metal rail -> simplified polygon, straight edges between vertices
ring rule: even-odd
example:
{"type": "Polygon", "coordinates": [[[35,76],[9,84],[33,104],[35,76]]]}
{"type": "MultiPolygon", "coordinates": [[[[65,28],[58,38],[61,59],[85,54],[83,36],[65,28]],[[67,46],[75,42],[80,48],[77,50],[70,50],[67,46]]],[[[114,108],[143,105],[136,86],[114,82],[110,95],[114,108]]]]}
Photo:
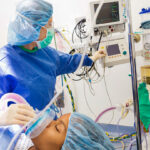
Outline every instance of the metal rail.
{"type": "Polygon", "coordinates": [[[130,33],[133,33],[132,19],[131,6],[131,1],[133,0],[127,0],[127,12],[128,17],[129,21],[128,19],[129,32],[129,45],[130,61],[131,70],[132,82],[132,88],[134,104],[134,114],[136,129],[136,133],[138,134],[136,134],[137,150],[142,150],[141,132],[140,118],[139,107],[138,91],[137,84],[137,80],[136,63],[136,57],[134,41],[133,37],[130,33]]]}

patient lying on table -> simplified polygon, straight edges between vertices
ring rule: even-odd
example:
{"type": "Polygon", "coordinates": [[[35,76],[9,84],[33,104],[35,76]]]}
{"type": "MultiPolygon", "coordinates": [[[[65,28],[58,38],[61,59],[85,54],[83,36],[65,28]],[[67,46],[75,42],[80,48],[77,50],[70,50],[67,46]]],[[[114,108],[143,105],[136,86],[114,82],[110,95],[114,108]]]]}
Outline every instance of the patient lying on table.
{"type": "MultiPolygon", "coordinates": [[[[32,140],[33,143],[28,150],[114,150],[114,148],[109,140],[106,136],[104,132],[101,128],[101,127],[88,117],[84,115],[82,115],[78,113],[71,113],[73,114],[68,114],[64,115],[55,121],[52,121],[39,136],[33,139],[32,140]]],[[[17,150],[21,148],[21,150],[23,150],[24,149],[19,146],[21,141],[22,140],[19,140],[15,148],[15,150],[17,150]]]]}

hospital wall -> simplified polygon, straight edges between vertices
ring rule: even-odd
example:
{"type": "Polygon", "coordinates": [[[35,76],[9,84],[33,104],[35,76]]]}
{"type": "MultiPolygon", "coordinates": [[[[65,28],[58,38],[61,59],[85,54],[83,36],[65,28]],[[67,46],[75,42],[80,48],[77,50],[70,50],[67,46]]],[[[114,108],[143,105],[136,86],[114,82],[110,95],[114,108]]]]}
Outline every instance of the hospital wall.
{"type": "MultiPolygon", "coordinates": [[[[94,92],[95,90],[95,95],[93,96],[90,91],[88,86],[87,85],[84,81],[76,82],[72,82],[71,86],[73,91],[73,96],[75,97],[77,108],[78,111],[82,113],[86,114],[94,119],[100,112],[106,108],[110,107],[109,99],[106,90],[105,85],[103,79],[101,82],[94,85],[93,86],[94,92]],[[91,109],[93,110],[95,115],[93,115],[89,109],[86,103],[86,99],[87,99],[91,109]],[[83,87],[84,88],[85,87],[86,92],[84,93],[83,87]]],[[[110,98],[111,98],[111,100],[114,105],[122,103],[132,98],[132,89],[131,78],[129,75],[131,72],[130,68],[130,64],[128,63],[129,64],[119,65],[112,68],[106,69],[106,81],[110,98]]],[[[57,0],[51,0],[54,5],[55,13],[54,11],[54,16],[55,24],[59,27],[63,27],[68,28],[69,31],[72,31],[75,25],[75,18],[79,18],[85,16],[89,18],[89,2],[93,1],[91,0],[63,0],[58,2],[57,0]]],[[[141,8],[150,6],[150,2],[146,0],[133,0],[132,3],[132,12],[133,26],[135,31],[140,25],[140,18],[141,20],[139,13],[141,9],[141,8]]],[[[133,112],[129,114],[126,119],[121,121],[120,123],[122,124],[129,125],[133,125],[134,121],[134,117],[133,112]]],[[[137,60],[137,64],[138,80],[140,77],[140,66],[145,63],[142,58],[139,57],[137,60]]],[[[110,122],[110,121],[112,117],[112,111],[104,116],[100,122],[110,122]]],[[[117,123],[117,122],[121,115],[120,110],[115,111],[115,115],[113,123],[117,123]]],[[[71,109],[70,98],[67,93],[66,98],[67,96],[67,106],[69,106],[70,111],[71,109]]],[[[142,49],[142,47],[141,42],[140,44],[136,44],[136,49],[137,51],[142,49]]],[[[100,73],[102,76],[102,71],[100,68],[101,67],[98,63],[99,67],[100,73]]]]}
{"type": "MultiPolygon", "coordinates": [[[[105,87],[104,80],[100,81],[102,82],[92,85],[95,92],[95,95],[93,96],[90,91],[88,86],[87,85],[84,81],[76,82],[72,82],[71,86],[73,91],[73,96],[75,97],[77,108],[78,111],[82,113],[86,114],[94,119],[100,112],[106,108],[110,107],[109,98],[105,87]],[[88,107],[85,100],[86,98],[88,102],[90,106],[90,107],[94,113],[94,116],[91,112],[88,107]],[[84,86],[86,91],[84,94],[84,86]]],[[[127,100],[132,98],[132,90],[131,77],[128,75],[131,74],[130,64],[129,63],[127,64],[119,65],[108,69],[107,67],[106,72],[106,76],[105,78],[108,90],[109,95],[113,104],[114,105],[126,102],[127,100]]],[[[91,0],[62,0],[64,1],[51,0],[54,5],[55,12],[54,13],[54,17],[55,23],[59,28],[59,26],[63,26],[69,30],[73,30],[73,28],[75,25],[75,18],[79,18],[85,16],[89,18],[89,2],[93,1],[91,0]]],[[[140,18],[141,20],[139,13],[141,9],[141,8],[150,6],[150,2],[146,0],[132,0],[132,21],[134,29],[134,32],[140,25],[140,18]]],[[[127,117],[126,119],[121,121],[120,123],[126,125],[133,125],[134,123],[134,119],[133,110],[127,117]]],[[[141,57],[137,57],[137,65],[138,79],[140,79],[140,66],[145,63],[141,57]]],[[[111,112],[107,114],[99,121],[101,122],[105,122],[109,123],[111,120],[112,116],[112,112],[111,112]]],[[[111,123],[117,123],[120,116],[121,115],[120,110],[116,110],[118,111],[115,111],[115,115],[114,119],[111,123]]],[[[70,100],[68,94],[66,95],[67,99],[67,106],[69,106],[69,110],[71,107],[70,100]]],[[[135,45],[137,51],[142,49],[142,44],[140,43],[135,45]]],[[[101,76],[103,72],[100,68],[101,67],[98,62],[98,65],[101,76]]],[[[68,109],[65,110],[68,111],[68,109]]]]}
{"type": "MultiPolygon", "coordinates": [[[[94,93],[94,97],[91,93],[85,81],[73,82],[71,80],[69,84],[73,92],[73,95],[75,99],[77,111],[86,114],[94,119],[100,112],[106,108],[110,107],[109,97],[108,96],[104,82],[104,79],[102,81],[93,85],[94,93]],[[90,111],[86,103],[86,98],[94,114],[90,111]],[[85,87],[85,93],[84,89],[85,87]]],[[[114,105],[126,102],[127,100],[132,98],[132,90],[131,77],[128,75],[131,74],[130,67],[130,63],[121,65],[115,66],[111,68],[106,68],[106,74],[105,78],[109,95],[113,104],[114,105]]],[[[93,0],[49,0],[54,6],[54,22],[56,27],[61,28],[63,27],[71,33],[75,25],[75,18],[86,16],[89,18],[89,4],[87,4],[93,0]]],[[[12,13],[13,7],[16,0],[12,1],[8,0],[5,0],[1,6],[0,11],[0,21],[1,19],[0,28],[0,48],[7,43],[7,29],[9,20],[12,13]]],[[[150,6],[150,2],[147,0],[132,0],[132,5],[133,25],[135,31],[139,27],[140,23],[140,18],[139,13],[141,8],[150,6]]],[[[70,97],[68,93],[67,89],[65,89],[65,100],[66,106],[63,113],[72,111],[71,106],[70,97]]],[[[121,124],[130,125],[134,125],[133,110],[125,120],[121,121],[121,124]]],[[[100,122],[110,122],[112,116],[112,112],[105,115],[100,122]]],[[[117,110],[112,123],[117,123],[117,122],[121,115],[120,110],[117,110]]],[[[142,58],[138,58],[137,62],[138,70],[138,75],[140,75],[139,71],[140,65],[144,63],[142,58]]],[[[99,73],[102,75],[102,70],[99,61],[97,64],[99,73]]],[[[137,51],[142,49],[141,43],[135,46],[137,51]]]]}

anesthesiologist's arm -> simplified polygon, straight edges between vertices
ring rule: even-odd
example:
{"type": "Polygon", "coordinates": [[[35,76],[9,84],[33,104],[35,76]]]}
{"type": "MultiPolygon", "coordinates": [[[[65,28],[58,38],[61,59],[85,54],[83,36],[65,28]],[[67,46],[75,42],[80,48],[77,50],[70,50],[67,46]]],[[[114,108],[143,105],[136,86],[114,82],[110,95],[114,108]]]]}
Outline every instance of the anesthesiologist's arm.
{"type": "MultiPolygon", "coordinates": [[[[10,125],[15,124],[23,125],[25,124],[32,119],[35,115],[33,108],[32,109],[29,105],[21,104],[12,104],[5,110],[0,110],[0,126],[10,125]]],[[[0,97],[8,93],[15,93],[16,89],[19,89],[20,93],[17,94],[23,94],[22,90],[23,91],[25,92],[26,91],[22,88],[14,77],[10,75],[0,75],[0,97]]]]}
{"type": "MultiPolygon", "coordinates": [[[[56,74],[58,75],[70,73],[75,72],[79,65],[82,55],[80,54],[75,54],[73,55],[67,54],[60,52],[57,51],[58,56],[56,56],[60,59],[58,59],[59,61],[57,63],[57,70],[56,74]]],[[[83,66],[91,66],[92,64],[92,63],[105,56],[105,55],[104,51],[97,51],[93,56],[89,57],[86,55],[85,55],[83,63],[83,66]]]]}

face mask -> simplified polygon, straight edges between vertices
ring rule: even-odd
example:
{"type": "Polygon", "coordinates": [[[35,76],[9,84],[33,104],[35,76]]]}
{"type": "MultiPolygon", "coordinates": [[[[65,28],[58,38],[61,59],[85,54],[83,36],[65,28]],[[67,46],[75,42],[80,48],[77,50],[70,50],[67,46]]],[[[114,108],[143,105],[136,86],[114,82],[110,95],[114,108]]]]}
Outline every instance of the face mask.
{"type": "Polygon", "coordinates": [[[52,28],[48,29],[47,27],[47,34],[46,38],[41,41],[36,41],[38,49],[44,48],[48,46],[50,43],[51,45],[52,40],[54,36],[54,29],[52,28]]]}
{"type": "Polygon", "coordinates": [[[39,113],[36,117],[34,121],[35,122],[32,122],[28,125],[26,130],[25,135],[31,138],[34,138],[40,135],[42,132],[47,126],[49,124],[54,120],[55,120],[56,112],[49,108],[43,112],[39,113]]]}

